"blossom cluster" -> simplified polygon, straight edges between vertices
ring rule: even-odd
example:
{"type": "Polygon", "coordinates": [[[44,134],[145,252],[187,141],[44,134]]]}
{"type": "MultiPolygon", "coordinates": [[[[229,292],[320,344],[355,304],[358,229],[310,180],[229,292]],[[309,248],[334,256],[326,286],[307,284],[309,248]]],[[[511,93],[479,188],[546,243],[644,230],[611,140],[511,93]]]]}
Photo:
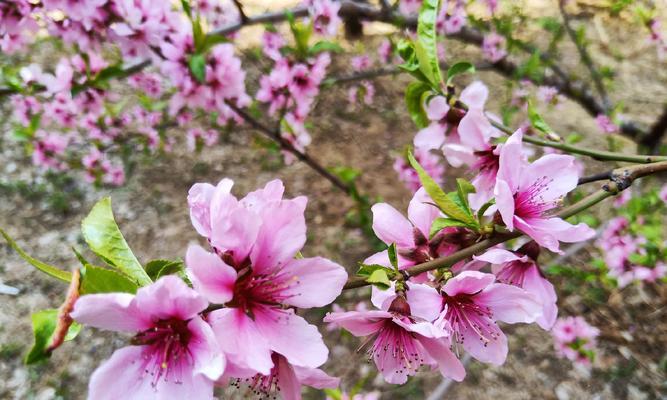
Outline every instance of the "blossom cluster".
{"type": "Polygon", "coordinates": [[[596,340],[600,333],[598,329],[590,325],[580,316],[573,317],[559,318],[554,325],[552,330],[552,334],[554,341],[554,348],[559,355],[585,367],[589,367],[595,358],[596,340]]]}
{"type": "MultiPolygon", "coordinates": [[[[135,153],[152,155],[171,151],[182,141],[192,150],[217,144],[220,130],[244,122],[234,109],[249,107],[253,99],[246,93],[245,74],[233,43],[225,43],[235,36],[215,33],[239,22],[242,16],[232,0],[212,1],[207,0],[185,1],[182,8],[170,2],[147,0],[89,0],[78,2],[53,0],[40,2],[20,1],[0,4],[0,47],[8,53],[26,50],[34,38],[39,24],[45,24],[49,35],[65,43],[67,51],[51,71],[35,63],[19,68],[12,84],[24,87],[11,98],[14,110],[12,121],[19,140],[29,143],[34,164],[44,170],[62,172],[81,170],[86,181],[101,185],[122,185],[125,180],[125,169],[121,162],[123,154],[135,153]],[[121,102],[113,80],[126,78],[136,101],[121,102]],[[180,137],[170,130],[175,127],[187,134],[180,137]]],[[[287,41],[278,34],[266,31],[265,53],[275,61],[273,71],[264,78],[255,99],[269,104],[270,115],[280,114],[282,135],[302,152],[311,140],[304,123],[324,78],[330,57],[326,50],[312,56],[295,58],[284,51],[287,41]]],[[[338,15],[340,4],[329,0],[306,1],[309,13],[306,19],[316,33],[329,36],[336,33],[341,21],[338,15]]]]}
{"type": "Polygon", "coordinates": [[[191,244],[185,256],[187,276],[192,283],[192,289],[179,277],[170,275],[139,289],[136,295],[119,293],[85,295],[78,299],[71,317],[80,323],[104,329],[133,333],[132,345],[118,350],[92,374],[88,395],[90,399],[123,398],[177,398],[188,396],[199,399],[213,398],[214,385],[246,386],[262,396],[280,392],[285,399],[299,399],[302,384],[320,388],[336,387],[339,381],[317,368],[327,360],[328,351],[317,328],[298,315],[296,311],[329,304],[340,294],[347,277],[344,267],[322,257],[303,258],[299,253],[306,241],[305,209],[307,201],[305,197],[283,199],[284,187],[278,179],[238,200],[231,192],[233,181],[224,179],[215,186],[199,182],[191,188],[188,197],[192,222],[198,233],[207,239],[208,248],[191,244]]]}
{"type": "Polygon", "coordinates": [[[602,252],[603,258],[608,269],[608,274],[616,280],[619,287],[624,287],[635,281],[654,282],[667,275],[667,264],[660,260],[656,261],[655,265],[649,266],[639,264],[641,258],[647,254],[647,240],[645,236],[633,232],[630,220],[622,215],[609,220],[597,243],[602,252]]]}

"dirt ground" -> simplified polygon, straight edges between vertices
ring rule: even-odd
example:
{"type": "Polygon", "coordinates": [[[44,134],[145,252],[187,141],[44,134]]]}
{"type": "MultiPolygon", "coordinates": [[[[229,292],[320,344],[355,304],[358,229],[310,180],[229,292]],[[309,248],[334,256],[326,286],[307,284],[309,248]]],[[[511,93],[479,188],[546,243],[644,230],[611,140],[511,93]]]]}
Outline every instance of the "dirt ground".
{"type": "MultiPolygon", "coordinates": [[[[236,181],[234,192],[241,195],[277,177],[284,181],[288,196],[307,195],[308,242],[303,252],[305,256],[324,255],[348,267],[349,271],[372,251],[360,229],[346,225],[344,216],[353,202],[301,162],[283,167],[278,155],[258,147],[255,133],[244,127],[226,136],[222,144],[193,155],[184,148],[139,166],[126,187],[113,190],[85,190],[82,198],[72,200],[69,213],[54,212],[43,199],[29,200],[17,194],[3,194],[0,200],[0,226],[33,256],[66,269],[77,264],[70,247],[84,247],[78,224],[97,199],[110,194],[118,223],[139,259],[180,258],[189,244],[202,242],[189,222],[186,194],[194,182],[215,182],[226,176],[236,181]]],[[[455,399],[658,399],[667,396],[666,354],[667,346],[667,289],[662,285],[634,286],[608,293],[605,301],[594,308],[578,293],[563,296],[564,279],[554,279],[560,294],[561,315],[582,314],[602,331],[597,362],[591,372],[573,367],[570,362],[556,357],[550,335],[536,326],[508,325],[503,328],[510,338],[510,353],[505,365],[494,367],[471,361],[466,381],[452,385],[445,397],[455,399]]],[[[17,296],[0,295],[0,399],[84,399],[88,377],[98,364],[126,342],[126,337],[85,329],[74,342],[65,344],[47,364],[26,368],[20,360],[31,344],[30,312],[59,305],[66,287],[33,270],[5,245],[0,245],[0,281],[21,290],[17,296]]],[[[346,165],[364,171],[360,184],[363,192],[382,199],[404,211],[411,196],[397,179],[392,168],[394,152],[411,141],[416,131],[403,105],[403,92],[409,76],[378,78],[375,104],[364,109],[348,106],[345,87],[327,91],[318,101],[312,117],[313,144],[307,150],[324,165],[332,167],[346,165]]],[[[667,68],[657,63],[652,49],[636,53],[632,41],[646,36],[629,28],[617,29],[608,26],[609,43],[604,44],[599,32],[591,31],[592,38],[603,45],[594,46],[595,56],[616,69],[618,75],[612,96],[615,101],[624,100],[630,117],[646,124],[653,120],[667,95],[667,68]],[[614,51],[626,52],[630,59],[620,61],[607,55],[614,51]]],[[[324,369],[342,378],[346,389],[375,369],[365,361],[365,355],[355,353],[360,340],[320,326],[332,353],[324,369]]],[[[545,111],[544,117],[558,132],[578,132],[585,135],[584,145],[604,144],[591,117],[569,100],[559,110],[545,111]]],[[[403,387],[385,385],[380,378],[369,378],[363,387],[382,391],[382,399],[427,398],[443,380],[437,373],[424,372],[403,387]]],[[[11,142],[0,143],[0,172],[3,178],[28,178],[32,170],[11,142]]],[[[496,111],[507,96],[503,78],[490,71],[476,75],[491,87],[490,109],[496,111]]],[[[448,59],[479,59],[477,49],[452,42],[447,47],[448,59]]],[[[339,303],[348,308],[369,297],[366,291],[345,294],[339,303]]],[[[567,261],[571,265],[586,268],[590,249],[586,248],[567,261]]],[[[348,58],[336,55],[331,74],[349,71],[348,58]]],[[[578,59],[566,45],[564,62],[572,68],[578,59]]],[[[450,168],[447,176],[471,175],[472,171],[456,171],[450,168]]],[[[371,37],[363,42],[372,52],[378,39],[371,37]]],[[[602,166],[587,162],[587,172],[598,172],[602,166]]],[[[312,313],[307,316],[314,324],[321,320],[322,314],[312,313]]],[[[307,398],[323,398],[322,393],[306,392],[307,398]]],[[[600,215],[604,217],[611,207],[603,206],[600,215]]],[[[462,86],[472,80],[467,77],[460,80],[462,86]]]]}

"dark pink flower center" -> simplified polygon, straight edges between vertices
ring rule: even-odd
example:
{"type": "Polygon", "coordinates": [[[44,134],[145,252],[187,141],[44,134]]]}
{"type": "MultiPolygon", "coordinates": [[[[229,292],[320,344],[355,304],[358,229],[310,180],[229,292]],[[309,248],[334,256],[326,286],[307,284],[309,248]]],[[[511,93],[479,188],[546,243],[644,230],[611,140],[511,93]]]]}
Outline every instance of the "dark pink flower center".
{"type": "Polygon", "coordinates": [[[523,283],[526,271],[533,264],[520,261],[514,261],[504,265],[503,267],[496,275],[497,280],[504,283],[521,287],[523,287],[523,283]]]}
{"type": "Polygon", "coordinates": [[[548,211],[558,206],[561,201],[548,201],[542,196],[554,179],[544,176],[534,182],[528,187],[521,190],[514,194],[515,210],[515,215],[516,215],[522,218],[538,218],[543,216],[548,211]]]}
{"type": "Polygon", "coordinates": [[[473,336],[477,337],[484,347],[488,346],[489,342],[497,340],[501,333],[494,320],[492,311],[489,307],[478,304],[474,301],[474,295],[462,294],[454,296],[449,296],[443,293],[443,299],[446,309],[445,319],[449,322],[453,333],[454,340],[459,344],[463,345],[466,337],[473,336]]]}
{"type": "MultiPolygon", "coordinates": [[[[382,327],[378,332],[375,337],[374,343],[367,353],[369,358],[374,360],[379,370],[384,371],[386,367],[391,367],[397,364],[401,367],[393,372],[398,375],[414,375],[424,363],[424,357],[422,348],[416,341],[413,333],[408,331],[395,323],[391,319],[387,319],[382,327]]],[[[407,317],[404,317],[407,323],[411,323],[407,317]]]]}
{"type": "Polygon", "coordinates": [[[481,174],[489,175],[493,179],[495,179],[499,168],[499,155],[494,154],[495,146],[494,146],[488,150],[481,151],[477,151],[473,154],[478,157],[476,163],[470,168],[474,171],[478,171],[481,174]]]}
{"type": "Polygon", "coordinates": [[[158,381],[163,377],[165,381],[172,380],[178,383],[183,372],[183,365],[193,364],[193,358],[188,346],[192,338],[192,334],[188,326],[189,321],[173,318],[157,321],[153,327],[137,334],[132,340],[132,344],[146,346],[143,355],[143,368],[145,373],[153,377],[153,386],[157,385],[158,381]]]}

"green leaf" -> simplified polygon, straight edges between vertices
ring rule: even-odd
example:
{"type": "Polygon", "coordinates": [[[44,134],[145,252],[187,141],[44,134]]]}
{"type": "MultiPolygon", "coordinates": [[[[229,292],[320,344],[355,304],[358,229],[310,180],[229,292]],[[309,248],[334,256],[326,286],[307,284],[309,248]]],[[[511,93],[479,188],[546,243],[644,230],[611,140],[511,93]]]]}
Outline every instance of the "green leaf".
{"type": "Polygon", "coordinates": [[[413,82],[409,84],[405,94],[406,105],[410,115],[417,127],[422,128],[426,127],[429,123],[429,121],[423,105],[427,97],[432,93],[430,85],[419,81],[417,82],[413,82]]]}
{"type": "Polygon", "coordinates": [[[189,0],[181,0],[181,3],[183,10],[188,17],[189,18],[191,19],[192,17],[192,12],[189,0]]]}
{"type": "Polygon", "coordinates": [[[385,266],[378,264],[366,264],[360,263],[360,267],[358,271],[357,270],[357,275],[361,276],[365,276],[368,277],[372,275],[372,273],[379,269],[387,271],[389,271],[389,269],[385,266]]]}
{"type": "Polygon", "coordinates": [[[366,280],[367,282],[377,287],[382,290],[385,290],[391,287],[391,282],[388,276],[386,269],[382,270],[383,269],[377,269],[372,272],[370,276],[366,280]]]}
{"type": "Polygon", "coordinates": [[[201,54],[193,54],[189,59],[189,67],[192,74],[198,82],[203,83],[205,82],[205,74],[206,60],[205,55],[201,54]]]}
{"type": "Polygon", "coordinates": [[[12,248],[27,262],[39,270],[57,279],[61,280],[65,282],[70,282],[72,276],[70,272],[62,270],[54,266],[47,264],[36,259],[30,256],[21,249],[16,243],[4,230],[0,229],[0,233],[5,239],[12,248]]]}
{"type": "Polygon", "coordinates": [[[434,89],[441,91],[442,76],[440,70],[437,47],[437,39],[436,22],[440,5],[440,0],[424,0],[421,7],[418,19],[417,36],[417,41],[415,44],[415,50],[421,72],[428,78],[434,89]]]}
{"type": "Polygon", "coordinates": [[[96,204],[86,218],[82,221],[82,233],[87,243],[93,252],[102,258],[105,262],[121,271],[140,286],[148,285],[152,282],[129,247],[115,221],[111,206],[111,198],[105,197],[96,204]]]}
{"type": "Polygon", "coordinates": [[[482,218],[483,218],[484,214],[491,206],[495,204],[495,198],[493,198],[481,206],[477,213],[477,217],[480,222],[482,218]]]}
{"type": "Polygon", "coordinates": [[[397,250],[396,245],[397,244],[393,243],[387,248],[389,260],[391,264],[395,271],[398,271],[398,265],[397,250]]]}
{"type": "Polygon", "coordinates": [[[538,113],[532,102],[529,99],[528,104],[528,116],[532,127],[543,133],[548,134],[554,133],[553,129],[548,125],[538,113]]]}
{"type": "Polygon", "coordinates": [[[152,260],[146,264],[145,269],[148,275],[155,281],[161,277],[167,275],[174,274],[183,271],[183,262],[179,260],[174,261],[172,260],[165,260],[159,259],[157,260],[152,260]]]}
{"type": "MultiPolygon", "coordinates": [[[[53,335],[57,325],[58,309],[47,309],[32,314],[32,321],[34,337],[34,344],[30,351],[25,358],[24,362],[27,364],[33,364],[48,359],[52,353],[47,350],[51,343],[53,335]]],[[[75,338],[81,329],[81,325],[73,321],[64,340],[69,341],[75,338]]]]}
{"type": "Polygon", "coordinates": [[[465,61],[463,62],[458,62],[450,67],[447,71],[447,75],[446,84],[449,86],[455,76],[466,73],[475,73],[476,71],[474,65],[469,62],[465,61]]]}
{"type": "Polygon", "coordinates": [[[345,183],[348,184],[353,184],[356,180],[361,174],[361,171],[350,167],[344,166],[331,167],[331,171],[345,183]]]}
{"type": "Polygon", "coordinates": [[[461,178],[456,178],[457,188],[457,194],[461,201],[465,206],[469,213],[472,215],[472,211],[470,207],[468,199],[468,195],[472,193],[476,193],[476,188],[470,182],[465,179],[461,178]]]}
{"type": "Polygon", "coordinates": [[[431,227],[430,234],[431,239],[439,232],[443,229],[449,227],[468,227],[468,224],[461,221],[449,218],[440,217],[434,220],[431,227]]]}
{"type": "Polygon", "coordinates": [[[466,223],[473,224],[475,223],[475,219],[471,216],[465,208],[463,208],[448,196],[428,174],[415,159],[410,151],[408,154],[408,159],[413,168],[417,171],[421,184],[440,210],[446,215],[452,218],[466,223]]]}
{"type": "Polygon", "coordinates": [[[338,53],[343,52],[343,48],[338,44],[333,42],[327,41],[319,41],[309,48],[309,54],[314,55],[323,52],[331,52],[338,53]]]}
{"type": "Polygon", "coordinates": [[[89,265],[81,270],[82,276],[81,289],[80,287],[81,294],[108,293],[136,293],[138,286],[127,277],[119,272],[99,267],[89,265]]]}
{"type": "Polygon", "coordinates": [[[228,42],[230,40],[226,36],[218,34],[212,33],[205,35],[201,49],[201,54],[205,54],[211,49],[215,46],[219,44],[228,42]]]}

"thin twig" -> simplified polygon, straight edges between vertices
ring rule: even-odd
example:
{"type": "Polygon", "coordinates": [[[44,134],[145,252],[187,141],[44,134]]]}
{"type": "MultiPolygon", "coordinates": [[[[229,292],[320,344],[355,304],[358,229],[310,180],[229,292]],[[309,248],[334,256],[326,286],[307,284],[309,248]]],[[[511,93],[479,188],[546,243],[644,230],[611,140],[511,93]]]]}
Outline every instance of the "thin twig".
{"type": "Polygon", "coordinates": [[[248,19],[249,19],[245,12],[241,3],[240,0],[233,0],[233,2],[237,9],[239,13],[241,23],[243,24],[247,23],[248,19]]]}
{"type": "Polygon", "coordinates": [[[352,193],[352,188],[330,172],[323,166],[309,155],[299,150],[291,143],[281,135],[279,130],[272,129],[263,124],[241,108],[237,106],[232,102],[225,103],[247,122],[265,136],[279,144],[282,149],[295,155],[298,159],[306,164],[319,174],[331,182],[333,185],[346,193],[352,193]]]}
{"type": "Polygon", "coordinates": [[[607,171],[602,173],[594,174],[592,175],[579,178],[578,183],[578,185],[582,185],[598,181],[611,179],[611,176],[613,171],[607,171]]]}
{"type": "Polygon", "coordinates": [[[611,106],[609,98],[601,76],[598,69],[596,68],[592,59],[585,45],[578,40],[577,35],[571,25],[571,21],[569,15],[565,9],[566,0],[559,0],[559,6],[560,12],[562,16],[565,30],[573,43],[576,47],[582,61],[589,71],[597,91],[602,100],[606,115],[611,106]]]}
{"type": "Polygon", "coordinates": [[[649,133],[641,139],[640,144],[649,150],[651,154],[656,154],[659,150],[659,146],[663,137],[667,131],[667,106],[665,106],[662,113],[653,125],[649,133]]]}

